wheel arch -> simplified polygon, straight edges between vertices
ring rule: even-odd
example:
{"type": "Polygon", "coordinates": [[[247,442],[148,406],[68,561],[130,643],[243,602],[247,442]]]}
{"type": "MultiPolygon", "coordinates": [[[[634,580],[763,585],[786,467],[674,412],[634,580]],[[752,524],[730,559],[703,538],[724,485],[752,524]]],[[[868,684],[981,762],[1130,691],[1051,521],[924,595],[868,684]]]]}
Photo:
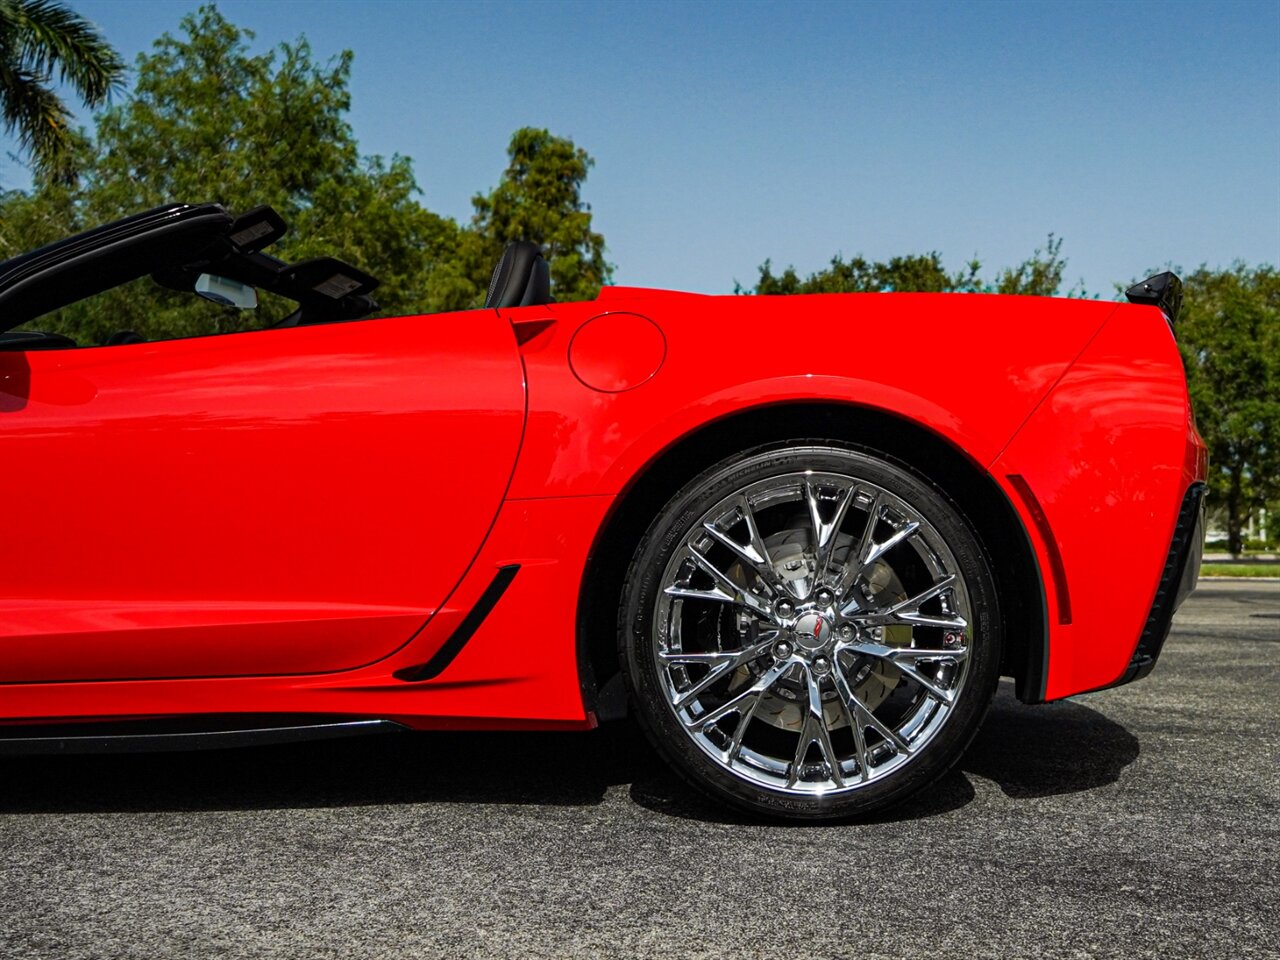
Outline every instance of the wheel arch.
{"type": "Polygon", "coordinates": [[[583,572],[577,616],[578,661],[586,707],[604,721],[624,715],[626,706],[617,653],[617,610],[628,565],[640,539],[660,507],[695,475],[743,447],[742,434],[750,431],[751,446],[786,439],[817,437],[865,445],[900,461],[940,486],[939,476],[948,478],[944,493],[954,501],[977,534],[991,562],[999,597],[1005,642],[1000,675],[1014,677],[1018,698],[1030,704],[1043,701],[1047,659],[1047,620],[1045,594],[1035,553],[1027,532],[1011,502],[989,473],[957,446],[924,425],[878,408],[831,401],[799,401],[772,403],[735,412],[684,434],[653,457],[622,490],[596,534],[583,572]]]}

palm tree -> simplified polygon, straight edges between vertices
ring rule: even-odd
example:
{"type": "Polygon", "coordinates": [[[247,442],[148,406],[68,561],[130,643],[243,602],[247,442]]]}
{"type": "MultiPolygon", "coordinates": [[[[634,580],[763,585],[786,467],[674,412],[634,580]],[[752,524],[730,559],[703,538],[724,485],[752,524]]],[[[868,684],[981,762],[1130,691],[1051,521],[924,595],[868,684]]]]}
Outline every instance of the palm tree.
{"type": "Polygon", "coordinates": [[[100,106],[122,84],[125,66],[119,55],[104,39],[93,24],[55,0],[0,0],[0,112],[6,132],[16,135],[22,148],[29,153],[36,174],[63,182],[75,180],[74,135],[69,126],[71,111],[50,85],[54,79],[70,87],[89,108],[100,106]]]}

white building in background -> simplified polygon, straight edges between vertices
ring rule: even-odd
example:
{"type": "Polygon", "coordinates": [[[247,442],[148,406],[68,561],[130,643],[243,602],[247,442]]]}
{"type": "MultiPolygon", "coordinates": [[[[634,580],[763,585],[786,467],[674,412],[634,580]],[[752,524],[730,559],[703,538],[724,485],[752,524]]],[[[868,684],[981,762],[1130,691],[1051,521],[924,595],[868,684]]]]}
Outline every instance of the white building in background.
{"type": "MultiPolygon", "coordinates": [[[[1266,508],[1261,508],[1249,516],[1243,531],[1243,537],[1246,541],[1253,540],[1267,542],[1268,536],[1269,517],[1266,508]]],[[[1210,542],[1227,540],[1227,530],[1216,517],[1208,516],[1206,526],[1206,541],[1210,542]]]]}

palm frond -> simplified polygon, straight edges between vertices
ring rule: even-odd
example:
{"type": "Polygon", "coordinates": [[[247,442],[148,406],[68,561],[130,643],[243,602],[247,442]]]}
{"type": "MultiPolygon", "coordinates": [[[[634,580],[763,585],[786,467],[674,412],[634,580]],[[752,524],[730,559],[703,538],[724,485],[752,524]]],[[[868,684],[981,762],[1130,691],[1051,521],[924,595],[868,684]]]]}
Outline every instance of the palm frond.
{"type": "Polygon", "coordinates": [[[124,81],[125,63],[91,22],[55,0],[5,0],[0,6],[0,32],[7,34],[3,45],[8,61],[38,77],[56,77],[74,89],[88,107],[100,106],[124,81]]]}
{"type": "Polygon", "coordinates": [[[44,78],[29,71],[17,70],[0,61],[0,115],[7,130],[16,134],[23,149],[30,152],[37,172],[55,181],[64,182],[74,179],[73,154],[74,141],[69,127],[70,113],[65,103],[43,83],[44,78]]]}

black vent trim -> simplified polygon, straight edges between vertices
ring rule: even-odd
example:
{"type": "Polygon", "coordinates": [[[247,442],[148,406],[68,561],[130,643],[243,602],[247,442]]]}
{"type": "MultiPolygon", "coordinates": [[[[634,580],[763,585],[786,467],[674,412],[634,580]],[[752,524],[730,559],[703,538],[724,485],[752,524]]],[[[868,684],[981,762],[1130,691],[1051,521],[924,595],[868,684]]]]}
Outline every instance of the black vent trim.
{"type": "Polygon", "coordinates": [[[1112,686],[1119,686],[1147,676],[1154,667],[1169,633],[1174,613],[1196,586],[1203,552],[1203,503],[1206,485],[1199,481],[1188,489],[1181,507],[1166,562],[1147,621],[1137,643],[1133,657],[1124,675],[1112,686]]]}
{"type": "Polygon", "coordinates": [[[441,674],[454,660],[499,601],[520,569],[520,564],[511,564],[500,568],[475,605],[444,644],[426,663],[403,668],[393,673],[397,679],[413,682],[433,679],[441,674]]]}

